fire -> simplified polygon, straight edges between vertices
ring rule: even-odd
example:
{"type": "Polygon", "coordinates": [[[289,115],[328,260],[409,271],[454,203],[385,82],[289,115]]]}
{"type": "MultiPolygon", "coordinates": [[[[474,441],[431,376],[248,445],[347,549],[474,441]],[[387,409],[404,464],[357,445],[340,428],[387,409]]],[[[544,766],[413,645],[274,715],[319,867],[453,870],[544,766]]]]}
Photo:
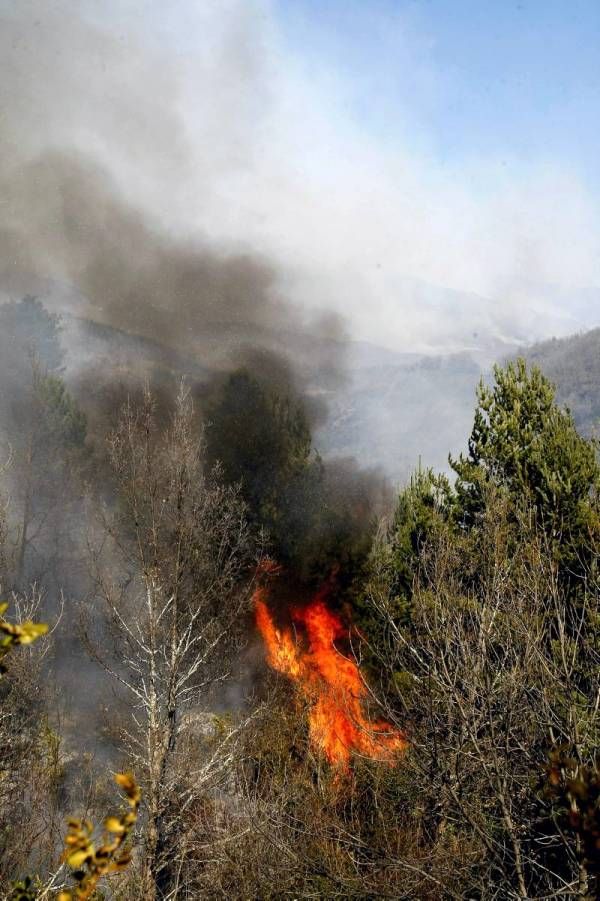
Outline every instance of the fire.
{"type": "Polygon", "coordinates": [[[348,769],[352,752],[371,758],[394,763],[397,754],[405,748],[407,743],[404,736],[384,720],[370,720],[362,709],[367,690],[356,662],[340,653],[334,643],[348,633],[341,619],[326,606],[325,599],[328,588],[321,589],[307,606],[292,610],[292,620],[299,628],[303,639],[297,639],[290,628],[278,629],[267,604],[268,595],[264,585],[255,589],[254,600],[256,623],[266,646],[268,663],[275,670],[291,679],[309,703],[309,733],[312,744],[322,751],[330,763],[342,769],[348,769]]]}

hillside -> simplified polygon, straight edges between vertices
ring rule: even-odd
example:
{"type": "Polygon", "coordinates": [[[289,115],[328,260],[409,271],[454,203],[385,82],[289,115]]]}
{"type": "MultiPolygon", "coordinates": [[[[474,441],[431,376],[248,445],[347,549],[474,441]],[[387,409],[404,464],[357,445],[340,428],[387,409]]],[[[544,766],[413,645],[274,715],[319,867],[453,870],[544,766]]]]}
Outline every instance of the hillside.
{"type": "Polygon", "coordinates": [[[537,344],[526,350],[525,355],[529,361],[538,365],[557,387],[557,400],[571,409],[578,430],[588,437],[600,425],[600,327],[585,333],[559,339],[554,339],[537,344]]]}
{"type": "Polygon", "coordinates": [[[395,363],[351,371],[346,383],[328,397],[330,415],[317,436],[319,446],[325,454],[355,457],[362,466],[380,466],[394,482],[403,482],[419,463],[439,469],[447,469],[448,452],[456,453],[464,447],[464,435],[470,433],[476,386],[482,373],[481,367],[467,354],[406,360],[399,357],[395,363]]]}
{"type": "MultiPolygon", "coordinates": [[[[324,456],[354,457],[361,466],[381,468],[394,482],[403,482],[418,463],[438,469],[447,469],[447,455],[464,449],[464,436],[470,433],[477,380],[490,369],[488,362],[465,353],[435,356],[397,353],[362,342],[323,341],[306,349],[286,336],[272,335],[266,348],[294,347],[295,370],[310,397],[327,405],[328,415],[321,419],[314,442],[324,456]],[[329,379],[327,360],[338,359],[346,377],[329,379]]],[[[68,348],[66,376],[79,396],[91,390],[99,399],[107,377],[114,385],[115,375],[136,373],[138,377],[148,378],[156,385],[174,386],[183,374],[198,384],[210,379],[215,371],[216,353],[182,354],[155,341],[76,317],[63,317],[63,337],[68,348]],[[110,369],[102,372],[109,359],[110,369]]],[[[600,421],[600,328],[582,334],[542,342],[521,350],[530,362],[537,364],[556,385],[558,401],[571,409],[579,431],[589,436],[600,421]]],[[[222,334],[215,342],[226,359],[237,345],[234,336],[222,334]]]]}
{"type": "MultiPolygon", "coordinates": [[[[397,353],[368,343],[325,339],[304,347],[298,336],[270,335],[264,345],[266,352],[291,348],[296,383],[305,391],[318,421],[313,441],[323,457],[352,457],[363,467],[380,469],[395,482],[403,482],[421,459],[423,465],[446,469],[448,452],[462,449],[464,436],[470,430],[475,388],[483,368],[467,354],[436,356],[397,353]],[[335,363],[332,378],[331,361],[335,363]]],[[[115,392],[125,395],[132,378],[136,384],[148,380],[157,391],[163,388],[173,391],[183,375],[198,387],[210,381],[237,347],[240,359],[244,359],[232,333],[221,335],[217,345],[221,355],[220,366],[216,345],[213,352],[180,353],[162,343],[90,320],[66,315],[62,317],[62,340],[67,351],[65,378],[92,420],[101,419],[106,428],[108,413],[114,408],[115,392]]]]}
{"type": "MultiPolygon", "coordinates": [[[[355,456],[362,465],[380,465],[392,479],[402,482],[419,462],[437,469],[446,469],[448,452],[455,453],[465,448],[465,435],[470,434],[476,386],[480,377],[491,370],[489,362],[470,354],[408,358],[399,355],[393,360],[386,359],[385,364],[350,369],[348,381],[329,396],[330,416],[317,437],[325,453],[355,456]]],[[[530,363],[536,363],[556,386],[558,402],[571,410],[580,433],[589,437],[600,425],[600,328],[562,338],[555,338],[520,349],[530,363]]],[[[516,355],[516,347],[510,355],[516,355]]]]}

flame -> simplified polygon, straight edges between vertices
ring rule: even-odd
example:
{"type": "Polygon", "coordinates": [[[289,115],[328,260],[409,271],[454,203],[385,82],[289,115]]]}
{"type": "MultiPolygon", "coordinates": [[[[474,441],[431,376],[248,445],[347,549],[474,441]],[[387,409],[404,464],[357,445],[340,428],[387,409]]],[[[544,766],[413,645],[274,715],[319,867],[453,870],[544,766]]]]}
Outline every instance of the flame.
{"type": "Polygon", "coordinates": [[[309,703],[309,733],[312,744],[322,751],[330,763],[347,771],[352,752],[393,764],[397,756],[407,745],[405,737],[384,720],[370,720],[362,710],[367,689],[357,664],[336,648],[335,641],[348,634],[340,618],[328,608],[325,602],[327,587],[323,587],[307,606],[292,610],[291,617],[302,633],[303,641],[297,639],[290,628],[278,628],[268,607],[268,593],[264,586],[258,586],[254,593],[254,607],[257,626],[266,646],[268,664],[275,670],[291,679],[309,703]]]}

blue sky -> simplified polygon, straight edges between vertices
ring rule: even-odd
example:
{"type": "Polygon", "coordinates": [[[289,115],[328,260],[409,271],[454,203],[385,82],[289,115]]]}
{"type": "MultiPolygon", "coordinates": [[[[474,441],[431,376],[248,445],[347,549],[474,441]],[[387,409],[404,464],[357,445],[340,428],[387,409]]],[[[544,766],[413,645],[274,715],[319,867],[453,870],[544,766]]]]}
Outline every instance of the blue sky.
{"type": "Polygon", "coordinates": [[[599,190],[598,161],[600,126],[600,1],[591,0],[419,0],[410,3],[397,0],[277,0],[275,6],[277,23],[290,56],[315,75],[334,78],[343,92],[346,111],[381,140],[409,142],[441,163],[464,164],[482,155],[499,158],[506,165],[547,157],[576,169],[599,190]]]}

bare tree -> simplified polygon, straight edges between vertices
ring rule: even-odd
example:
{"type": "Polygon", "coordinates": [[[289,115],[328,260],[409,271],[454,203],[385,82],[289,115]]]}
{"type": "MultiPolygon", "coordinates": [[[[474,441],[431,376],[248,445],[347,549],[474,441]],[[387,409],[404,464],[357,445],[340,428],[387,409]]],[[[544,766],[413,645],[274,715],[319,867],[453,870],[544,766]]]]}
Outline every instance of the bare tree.
{"type": "Polygon", "coordinates": [[[60,840],[60,792],[62,777],[62,752],[60,738],[50,722],[49,711],[50,692],[46,687],[44,677],[44,659],[50,649],[46,638],[31,644],[38,635],[43,635],[46,627],[32,623],[43,604],[43,593],[34,585],[26,597],[12,592],[5,603],[10,609],[10,623],[1,616],[3,652],[10,648],[11,635],[4,629],[9,628],[25,634],[23,639],[17,637],[16,643],[26,645],[3,658],[0,680],[0,887],[8,886],[14,878],[31,866],[44,866],[51,859],[60,840]]]}
{"type": "Polygon", "coordinates": [[[104,518],[106,541],[93,555],[97,594],[105,603],[115,655],[107,656],[87,631],[88,647],[131,699],[131,718],[120,729],[121,746],[142,784],[145,810],[140,896],[146,899],[179,897],[183,890],[188,823],[199,803],[227,781],[243,724],[232,714],[216,717],[220,689],[232,675],[231,661],[243,639],[250,593],[249,577],[256,552],[245,518],[245,508],[237,489],[222,485],[218,470],[204,472],[202,439],[198,439],[189,393],[182,387],[170,428],[162,434],[157,426],[153,400],[147,391],[140,407],[126,406],[108,445],[117,491],[116,508],[104,518]]]}

